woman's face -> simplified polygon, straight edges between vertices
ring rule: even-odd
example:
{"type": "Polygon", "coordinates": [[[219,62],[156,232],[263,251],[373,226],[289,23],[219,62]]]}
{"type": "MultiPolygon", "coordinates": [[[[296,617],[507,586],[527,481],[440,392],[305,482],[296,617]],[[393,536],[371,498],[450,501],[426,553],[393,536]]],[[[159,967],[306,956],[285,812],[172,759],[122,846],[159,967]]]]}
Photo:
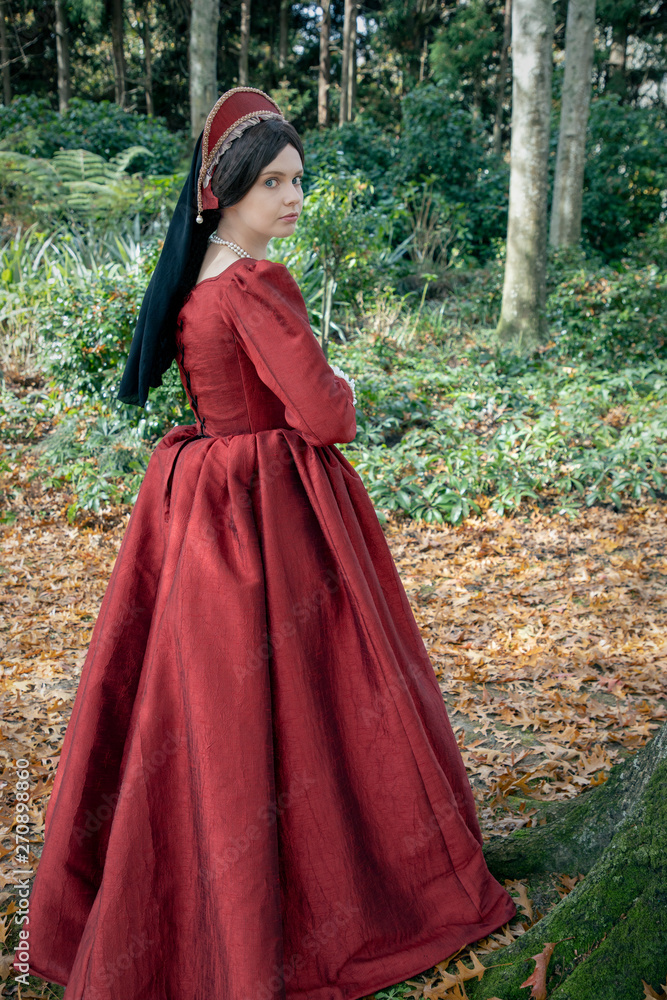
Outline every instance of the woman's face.
{"type": "Polygon", "coordinates": [[[239,202],[224,209],[223,215],[242,236],[244,230],[258,237],[265,238],[284,237],[292,234],[303,205],[303,192],[301,184],[303,168],[299,153],[291,144],[287,144],[268,166],[263,169],[252,187],[239,202]]]}

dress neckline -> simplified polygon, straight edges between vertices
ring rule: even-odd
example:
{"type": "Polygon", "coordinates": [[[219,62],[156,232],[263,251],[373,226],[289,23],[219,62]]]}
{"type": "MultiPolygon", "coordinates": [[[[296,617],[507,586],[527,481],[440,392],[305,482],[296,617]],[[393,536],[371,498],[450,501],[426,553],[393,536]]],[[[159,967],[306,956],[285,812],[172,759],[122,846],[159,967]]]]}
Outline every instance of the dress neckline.
{"type": "Polygon", "coordinates": [[[235,261],[234,261],[216,275],[203,279],[195,284],[192,289],[191,292],[208,282],[216,281],[228,272],[234,268],[237,264],[250,260],[255,264],[259,261],[255,258],[244,258],[242,257],[235,261]]]}

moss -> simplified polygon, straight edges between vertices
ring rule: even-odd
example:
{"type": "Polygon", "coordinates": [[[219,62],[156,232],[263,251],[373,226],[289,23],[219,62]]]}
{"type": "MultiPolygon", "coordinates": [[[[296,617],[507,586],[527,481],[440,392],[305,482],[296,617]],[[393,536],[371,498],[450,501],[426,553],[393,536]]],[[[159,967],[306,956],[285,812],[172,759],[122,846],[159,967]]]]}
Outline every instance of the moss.
{"type": "Polygon", "coordinates": [[[667,725],[635,756],[624,760],[612,768],[607,781],[603,785],[585,790],[574,799],[540,805],[535,819],[547,818],[546,825],[519,829],[509,836],[492,838],[484,847],[484,853],[490,870],[497,879],[523,878],[535,872],[556,871],[572,875],[588,872],[611,842],[619,825],[634,815],[640,801],[644,800],[647,785],[660,761],[667,757],[667,725]]]}
{"type": "Polygon", "coordinates": [[[547,942],[558,942],[551,958],[547,983],[549,995],[560,1000],[590,1000],[594,995],[609,1000],[631,1000],[642,995],[641,978],[658,985],[665,973],[664,944],[667,939],[667,760],[656,766],[632,818],[621,823],[612,841],[584,880],[541,920],[510,946],[493,953],[484,964],[503,966],[489,971],[480,982],[465,984],[470,1000],[487,1000],[494,995],[509,1000],[525,1000],[526,988],[519,985],[536,969],[532,956],[540,953],[547,942]]]}
{"type": "Polygon", "coordinates": [[[629,1000],[643,996],[642,979],[657,988],[665,979],[665,957],[664,944],[667,939],[667,887],[664,880],[657,879],[648,885],[624,917],[616,923],[596,950],[572,971],[563,984],[548,995],[555,1000],[588,1000],[595,996],[604,996],[605,1000],[629,1000]]]}

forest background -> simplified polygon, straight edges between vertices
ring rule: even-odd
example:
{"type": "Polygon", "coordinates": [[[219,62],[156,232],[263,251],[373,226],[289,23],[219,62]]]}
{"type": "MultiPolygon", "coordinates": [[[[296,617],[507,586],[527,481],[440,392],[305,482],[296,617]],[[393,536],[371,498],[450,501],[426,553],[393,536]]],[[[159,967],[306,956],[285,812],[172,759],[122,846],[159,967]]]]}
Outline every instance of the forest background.
{"type": "MultiPolygon", "coordinates": [[[[485,835],[515,832],[486,847],[489,864],[521,902],[519,920],[466,954],[473,968],[447,959],[426,980],[379,992],[377,998],[414,997],[549,998],[575,1000],[667,997],[664,958],[667,907],[665,667],[665,490],[667,423],[667,4],[661,0],[501,0],[290,3],[153,0],[0,0],[0,204],[0,428],[6,658],[1,661],[7,702],[1,752],[8,759],[24,753],[40,781],[30,792],[35,852],[75,684],[70,662],[83,655],[122,531],[155,444],[172,425],[194,421],[175,369],[142,409],[118,403],[115,396],[141,300],[190,162],[193,141],[217,95],[238,84],[268,90],[301,133],[306,150],[305,206],[296,234],[269,250],[294,271],[326,355],[356,379],[358,435],[341,449],[363,478],[386,532],[437,672],[475,790],[485,835]],[[479,978],[478,955],[490,954],[499,967],[479,978]]],[[[3,993],[18,997],[21,986],[6,980],[14,899],[0,889],[3,993]]],[[[32,981],[26,996],[61,996],[61,988],[32,981]]]]}
{"type": "MultiPolygon", "coordinates": [[[[359,433],[345,452],[363,476],[381,518],[391,511],[433,522],[457,522],[471,512],[514,510],[527,500],[565,510],[660,495],[664,484],[666,151],[665,3],[589,2],[591,39],[590,112],[578,125],[586,157],[581,182],[580,233],[541,243],[545,267],[541,326],[530,316],[536,339],[519,352],[499,336],[508,218],[512,89],[511,10],[498,2],[357,4],[331,5],[199,3],[203,32],[189,31],[199,4],[104,5],[87,0],[63,6],[4,0],[4,106],[0,107],[0,186],[4,215],[0,255],[1,411],[6,440],[40,441],[39,462],[52,478],[71,484],[70,513],[134,499],[153,445],[169,425],[192,420],[175,370],[143,411],[113,400],[137,310],[187,168],[193,141],[216,94],[242,82],[268,90],[303,134],[307,149],[305,210],[295,237],[275,244],[271,253],[291,266],[302,286],[314,328],[330,352],[357,380],[359,433]],[[218,12],[217,47],[210,42],[218,12]]],[[[539,170],[543,176],[537,214],[554,225],[553,193],[565,59],[567,3],[554,3],[548,51],[553,68],[539,170]]]]}

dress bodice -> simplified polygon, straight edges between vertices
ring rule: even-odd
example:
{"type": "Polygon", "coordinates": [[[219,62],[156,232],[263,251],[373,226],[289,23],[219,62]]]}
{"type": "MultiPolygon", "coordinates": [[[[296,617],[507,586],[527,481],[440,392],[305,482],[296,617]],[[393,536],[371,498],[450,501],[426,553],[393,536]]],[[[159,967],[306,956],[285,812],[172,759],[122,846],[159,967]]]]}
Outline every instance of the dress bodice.
{"type": "Polygon", "coordinates": [[[290,426],[300,431],[309,444],[320,445],[351,441],[357,432],[352,387],[334,373],[310,327],[303,296],[286,266],[265,260],[239,259],[215,277],[202,280],[188,295],[179,314],[176,331],[178,368],[201,436],[228,436],[290,426]]]}

